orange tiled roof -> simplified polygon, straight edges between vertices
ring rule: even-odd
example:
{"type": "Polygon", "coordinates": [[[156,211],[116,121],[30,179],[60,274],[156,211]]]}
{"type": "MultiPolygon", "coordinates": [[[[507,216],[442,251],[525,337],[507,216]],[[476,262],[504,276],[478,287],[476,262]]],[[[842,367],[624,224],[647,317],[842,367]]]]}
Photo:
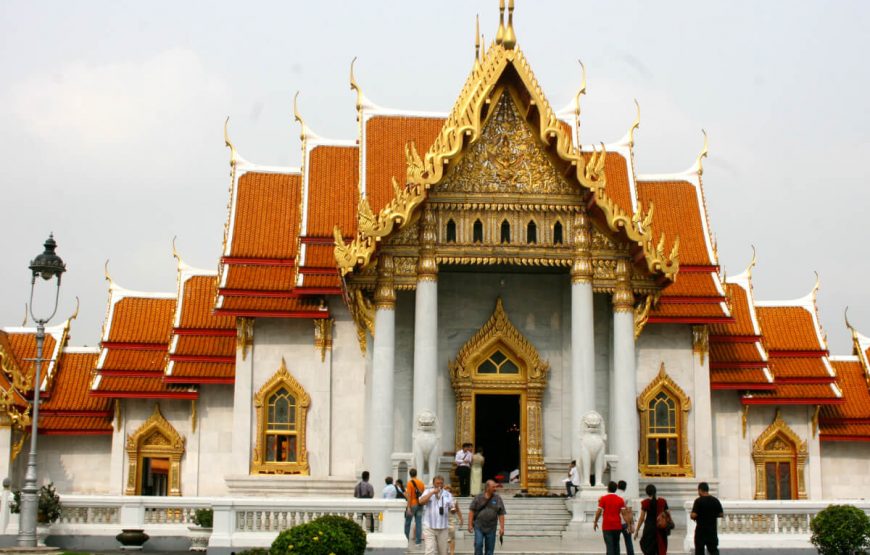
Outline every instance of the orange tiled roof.
{"type": "Polygon", "coordinates": [[[711,383],[718,389],[728,389],[732,387],[725,387],[730,386],[741,385],[740,389],[767,389],[775,387],[772,383],[768,381],[762,368],[714,368],[711,371],[711,383]]]}
{"type": "Polygon", "coordinates": [[[829,384],[776,384],[776,389],[769,392],[757,392],[743,398],[743,404],[820,404],[839,403],[843,400],[838,397],[829,384]]]}
{"type": "Polygon", "coordinates": [[[237,311],[250,310],[268,312],[317,312],[319,305],[318,299],[302,298],[267,298],[245,297],[226,297],[220,310],[231,311],[237,311]]]}
{"type": "MultiPolygon", "coordinates": [[[[356,234],[357,224],[357,207],[359,203],[359,147],[323,145],[314,147],[309,154],[307,224],[305,231],[305,237],[333,237],[333,227],[338,224],[343,233],[349,236],[356,234]]],[[[396,151],[404,162],[404,149],[396,151]]],[[[336,267],[334,256],[328,267],[336,267]]],[[[403,172],[398,177],[405,177],[403,172]]]]}
{"type": "Polygon", "coordinates": [[[659,237],[663,231],[666,235],[666,253],[670,250],[676,238],[680,239],[679,254],[681,265],[714,265],[715,261],[711,260],[707,246],[701,209],[694,184],[684,181],[637,181],[638,196],[644,210],[648,210],[650,203],[654,203],[654,213],[652,223],[655,237],[659,237]]]}
{"type": "Polygon", "coordinates": [[[55,411],[66,412],[70,411],[103,413],[110,410],[110,400],[92,397],[88,395],[92,377],[92,372],[96,364],[99,354],[95,352],[64,352],[61,356],[59,367],[48,398],[43,400],[40,407],[41,413],[47,414],[55,411]]]}
{"type": "Polygon", "coordinates": [[[856,357],[855,360],[835,360],[831,362],[837,372],[837,383],[843,393],[844,403],[836,406],[826,406],[821,409],[822,432],[826,434],[825,420],[862,420],[866,424],[870,425],[870,388],[868,384],[866,371],[856,357]]]}
{"type": "MultiPolygon", "coordinates": [[[[27,359],[36,359],[36,344],[35,329],[25,328],[18,328],[22,331],[15,330],[6,332],[8,343],[12,350],[12,354],[19,369],[31,382],[35,371],[35,364],[27,359]]],[[[47,330],[43,345],[43,358],[48,360],[47,364],[43,362],[41,381],[45,380],[47,375],[55,368],[60,346],[56,338],[47,330]]],[[[27,394],[26,390],[20,393],[27,394]]]]}
{"type": "Polygon", "coordinates": [[[712,302],[719,302],[725,300],[720,289],[717,285],[718,277],[714,272],[680,272],[677,276],[676,280],[665,288],[662,293],[663,297],[710,297],[712,302]]]}
{"type": "Polygon", "coordinates": [[[737,335],[748,336],[756,336],[756,331],[753,324],[751,312],[754,307],[752,306],[750,296],[745,288],[735,283],[725,283],[726,291],[731,300],[731,311],[734,322],[726,324],[715,324],[710,327],[710,334],[714,336],[733,336],[737,335]]]}
{"type": "Polygon", "coordinates": [[[309,244],[305,246],[305,259],[302,271],[305,272],[305,268],[315,268],[324,269],[328,271],[327,273],[337,273],[335,254],[335,248],[334,244],[309,244]]]}
{"type": "Polygon", "coordinates": [[[232,336],[185,335],[178,336],[170,355],[200,355],[223,356],[234,356],[236,337],[232,336]]]}
{"type": "Polygon", "coordinates": [[[807,309],[799,306],[757,306],[756,310],[764,337],[763,341],[766,348],[770,351],[827,351],[826,347],[819,342],[816,325],[812,316],[807,309]]]}
{"type": "Polygon", "coordinates": [[[729,319],[720,304],[715,302],[705,303],[680,304],[661,302],[651,312],[649,322],[655,322],[659,319],[677,318],[694,319],[729,319]]]}
{"type": "Polygon", "coordinates": [[[833,383],[835,380],[829,373],[823,357],[785,357],[781,358],[771,358],[768,364],[777,381],[783,378],[815,378],[821,380],[827,380],[833,383]]]}
{"type": "Polygon", "coordinates": [[[50,415],[44,415],[40,412],[39,421],[39,434],[50,435],[107,435],[112,433],[113,429],[111,417],[107,416],[50,415]]]}
{"type": "Polygon", "coordinates": [[[303,280],[299,290],[303,292],[305,288],[341,288],[341,282],[337,274],[335,275],[303,275],[303,280]]]}
{"type": "Polygon", "coordinates": [[[870,441],[870,423],[850,421],[845,421],[838,423],[824,423],[820,422],[820,430],[819,437],[820,441],[870,441]]]}
{"type": "Polygon", "coordinates": [[[765,359],[759,351],[755,343],[723,343],[710,341],[710,356],[711,364],[719,364],[724,365],[728,363],[741,362],[753,362],[764,363],[765,359]]]}
{"type": "Polygon", "coordinates": [[[181,386],[166,385],[162,379],[163,375],[161,371],[152,377],[101,376],[98,389],[91,391],[91,395],[110,397],[128,397],[159,398],[166,397],[188,399],[196,399],[198,396],[197,392],[181,386]]]}
{"type": "Polygon", "coordinates": [[[296,255],[296,240],[299,230],[299,211],[301,188],[301,176],[297,174],[254,172],[246,172],[238,178],[236,197],[234,203],[235,214],[230,245],[228,245],[228,256],[247,258],[276,259],[290,259],[296,255]]]}
{"type": "Polygon", "coordinates": [[[167,351],[163,348],[156,350],[122,349],[114,348],[105,348],[106,353],[100,366],[100,370],[121,371],[140,371],[144,372],[153,371],[153,372],[162,371],[164,364],[167,351]]]}
{"type": "Polygon", "coordinates": [[[114,305],[112,317],[108,327],[108,335],[102,340],[114,343],[167,344],[169,340],[176,303],[176,299],[128,296],[120,299],[114,305]]]}
{"type": "MultiPolygon", "coordinates": [[[[607,196],[617,204],[625,213],[630,215],[634,214],[634,210],[632,206],[632,197],[633,193],[630,186],[629,175],[630,170],[628,162],[624,156],[616,152],[607,152],[605,160],[605,174],[607,179],[606,192],[607,196]]],[[[646,204],[643,209],[647,209],[646,204]]]]}
{"type": "Polygon", "coordinates": [[[236,290],[265,291],[288,291],[292,289],[295,270],[295,266],[250,265],[240,264],[225,264],[224,273],[224,284],[221,290],[236,290]]]}
{"type": "Polygon", "coordinates": [[[216,276],[210,275],[194,275],[183,281],[180,307],[182,308],[177,328],[212,329],[235,329],[235,318],[227,316],[218,315],[213,313],[213,305],[215,296],[216,276]]]}
{"type": "Polygon", "coordinates": [[[372,209],[376,213],[393,198],[392,178],[395,177],[401,185],[405,183],[406,169],[405,148],[408,141],[414,141],[418,152],[422,155],[428,150],[443,126],[445,118],[377,115],[367,119],[365,124],[366,188],[366,195],[372,209]]]}
{"type": "Polygon", "coordinates": [[[218,381],[222,383],[232,383],[235,376],[235,363],[184,362],[173,362],[171,375],[166,376],[165,380],[171,383],[175,382],[180,383],[206,383],[218,381]]]}

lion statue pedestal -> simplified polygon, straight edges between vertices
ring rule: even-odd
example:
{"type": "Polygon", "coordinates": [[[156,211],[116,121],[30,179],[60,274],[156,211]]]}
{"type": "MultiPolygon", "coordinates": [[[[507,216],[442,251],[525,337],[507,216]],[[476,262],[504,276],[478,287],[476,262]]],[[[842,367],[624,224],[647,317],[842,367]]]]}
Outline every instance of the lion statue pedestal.
{"type": "Polygon", "coordinates": [[[586,413],[582,419],[580,441],[580,452],[576,459],[578,463],[578,470],[581,490],[592,487],[590,477],[594,475],[596,485],[603,485],[603,476],[605,468],[605,457],[607,436],[605,432],[604,419],[599,413],[593,410],[586,413]]]}
{"type": "Polygon", "coordinates": [[[438,472],[440,437],[438,419],[436,415],[430,411],[424,410],[417,416],[413,436],[413,452],[412,465],[418,470],[418,476],[426,485],[430,484],[432,479],[438,472]]]}

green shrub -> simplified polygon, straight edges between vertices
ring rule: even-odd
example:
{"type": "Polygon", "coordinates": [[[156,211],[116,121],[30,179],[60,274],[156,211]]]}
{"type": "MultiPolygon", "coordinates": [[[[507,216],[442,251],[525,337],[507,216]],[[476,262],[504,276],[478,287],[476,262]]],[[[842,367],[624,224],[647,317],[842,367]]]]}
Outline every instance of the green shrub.
{"type": "Polygon", "coordinates": [[[232,555],[269,555],[270,552],[269,549],[263,548],[253,548],[246,550],[235,553],[232,555]]]}
{"type": "Polygon", "coordinates": [[[213,524],[213,510],[210,508],[201,508],[195,510],[193,521],[195,525],[205,528],[212,528],[213,524]]]}
{"type": "Polygon", "coordinates": [[[850,505],[830,505],[811,519],[810,528],[812,532],[811,541],[821,555],[848,555],[862,553],[870,547],[870,519],[862,510],[850,505]]]}
{"type": "MultiPolygon", "coordinates": [[[[56,492],[53,483],[49,483],[40,487],[38,494],[37,521],[40,524],[52,524],[60,518],[62,507],[59,496],[56,492]]],[[[10,503],[10,513],[19,513],[21,505],[21,491],[16,489],[13,493],[13,499],[10,503]]]]}
{"type": "Polygon", "coordinates": [[[357,524],[343,517],[325,516],[283,531],[282,531],[274,541],[269,551],[270,555],[357,555],[365,552],[365,534],[357,524]],[[359,535],[356,530],[363,533],[362,542],[362,550],[360,550],[359,535]]]}

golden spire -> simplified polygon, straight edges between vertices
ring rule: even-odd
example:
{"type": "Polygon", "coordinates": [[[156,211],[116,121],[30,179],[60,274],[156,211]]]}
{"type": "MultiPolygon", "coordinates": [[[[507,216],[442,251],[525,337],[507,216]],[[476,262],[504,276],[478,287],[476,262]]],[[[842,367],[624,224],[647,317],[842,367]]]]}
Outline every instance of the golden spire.
{"type": "MultiPolygon", "coordinates": [[[[360,87],[357,82],[355,78],[354,71],[354,65],[357,59],[356,55],[352,61],[350,67],[350,84],[351,90],[355,91],[357,97],[356,106],[358,122],[360,115],[360,111],[362,107],[363,101],[363,95],[360,87]]],[[[294,101],[294,112],[296,111],[295,104],[295,98],[294,101]]]]}
{"type": "Polygon", "coordinates": [[[630,129],[629,134],[629,148],[633,148],[634,144],[634,135],[635,131],[639,128],[640,122],[640,108],[638,100],[635,97],[634,102],[636,106],[636,117],[630,129]]]}
{"type": "Polygon", "coordinates": [[[507,49],[513,49],[516,45],[516,37],[513,26],[513,22],[514,0],[509,0],[508,9],[508,18],[507,27],[503,39],[503,46],[507,49]]]}
{"type": "Polygon", "coordinates": [[[297,91],[294,96],[293,105],[294,118],[301,125],[300,139],[304,142],[306,138],[306,126],[298,110],[298,97],[301,91],[297,91]]]}
{"type": "Polygon", "coordinates": [[[812,292],[812,296],[814,304],[817,302],[817,295],[820,288],[820,276],[818,272],[814,271],[816,277],[816,281],[813,288],[812,292]]]}
{"type": "Polygon", "coordinates": [[[238,159],[238,155],[236,150],[228,135],[228,128],[229,116],[226,117],[224,128],[224,136],[225,144],[230,150],[230,164],[231,168],[235,167],[238,159]]]}
{"type": "Polygon", "coordinates": [[[499,24],[495,39],[495,44],[502,44],[505,35],[504,16],[505,4],[504,0],[499,0],[499,24]]]}
{"type": "Polygon", "coordinates": [[[75,297],[76,301],[76,306],[74,311],[68,320],[70,321],[73,320],[77,319],[78,313],[79,315],[80,305],[80,300],[78,296],[75,297]]]}
{"type": "Polygon", "coordinates": [[[756,247],[753,245],[751,245],[752,251],[752,258],[750,262],[745,271],[751,282],[752,272],[753,268],[757,265],[757,256],[756,247]]]}
{"type": "Polygon", "coordinates": [[[480,14],[476,15],[475,30],[475,66],[479,65],[480,55],[480,46],[481,42],[480,38],[479,19],[479,15],[480,14]]]}
{"type": "Polygon", "coordinates": [[[575,96],[574,104],[575,124],[575,136],[576,148],[579,150],[581,146],[580,143],[580,121],[581,105],[580,101],[581,97],[586,94],[587,79],[585,66],[582,61],[583,60],[578,59],[581,69],[581,84],[579,89],[575,96]]]}
{"type": "Polygon", "coordinates": [[[172,251],[172,255],[177,261],[179,266],[183,264],[182,258],[177,250],[176,246],[176,242],[177,236],[173,236],[171,243],[172,251]]]}
{"type": "Polygon", "coordinates": [[[703,169],[702,160],[708,156],[708,137],[706,131],[702,128],[702,132],[704,139],[703,147],[696,160],[695,166],[699,176],[703,175],[703,169]]]}
{"type": "Polygon", "coordinates": [[[853,339],[857,339],[857,330],[853,327],[848,318],[848,311],[849,307],[847,306],[846,306],[844,311],[844,315],[845,323],[847,327],[850,331],[852,335],[853,339]]]}
{"type": "Polygon", "coordinates": [[[104,265],[104,275],[105,279],[109,282],[109,286],[111,290],[114,286],[114,282],[109,272],[109,259],[107,259],[104,265]]]}

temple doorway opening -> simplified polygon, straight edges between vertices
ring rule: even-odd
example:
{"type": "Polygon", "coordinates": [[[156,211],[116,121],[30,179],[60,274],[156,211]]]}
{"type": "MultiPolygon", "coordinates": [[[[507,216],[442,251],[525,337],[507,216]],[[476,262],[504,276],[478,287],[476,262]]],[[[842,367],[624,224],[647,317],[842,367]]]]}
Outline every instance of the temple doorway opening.
{"type": "Polygon", "coordinates": [[[170,466],[170,460],[167,458],[161,458],[143,457],[141,465],[142,472],[141,481],[141,495],[146,496],[166,496],[168,493],[168,478],[170,466]]]}
{"type": "MultiPolygon", "coordinates": [[[[494,479],[506,483],[510,480],[511,472],[522,469],[521,452],[521,412],[520,408],[521,396],[517,394],[475,394],[475,448],[482,447],[485,460],[482,479],[494,479]]],[[[519,476],[519,481],[525,477],[519,476]]]]}

